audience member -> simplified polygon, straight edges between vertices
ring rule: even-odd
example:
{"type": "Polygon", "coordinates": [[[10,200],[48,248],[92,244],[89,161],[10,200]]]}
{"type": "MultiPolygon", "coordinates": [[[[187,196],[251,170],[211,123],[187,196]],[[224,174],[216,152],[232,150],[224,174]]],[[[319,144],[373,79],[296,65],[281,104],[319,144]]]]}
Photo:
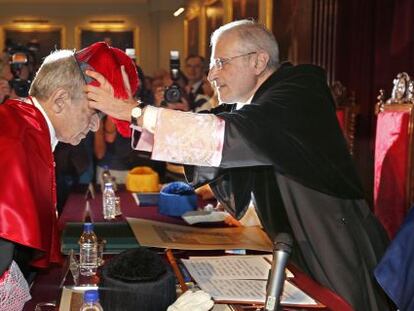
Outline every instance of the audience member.
{"type": "Polygon", "coordinates": [[[185,61],[185,72],[188,82],[186,90],[189,95],[191,104],[191,110],[197,112],[197,111],[208,110],[212,108],[210,104],[209,99],[214,95],[214,91],[209,82],[207,81],[205,73],[206,66],[205,65],[205,61],[203,57],[198,55],[189,55],[185,61]]]}
{"type": "Polygon", "coordinates": [[[97,183],[102,183],[101,178],[103,171],[107,168],[118,184],[125,184],[125,180],[129,170],[137,166],[148,166],[152,168],[158,173],[160,180],[164,181],[165,162],[153,161],[147,155],[131,149],[131,138],[122,136],[118,133],[115,125],[110,118],[105,117],[105,118],[101,120],[101,125],[95,134],[94,141],[94,155],[97,160],[96,169],[96,179],[97,183]]]}
{"type": "Polygon", "coordinates": [[[68,143],[58,143],[54,151],[56,184],[57,204],[57,211],[60,216],[67,199],[72,191],[84,191],[87,189],[87,185],[94,180],[93,146],[93,134],[89,132],[83,140],[79,144],[75,146],[68,143]]]}
{"type": "Polygon", "coordinates": [[[11,92],[9,82],[12,78],[13,77],[11,72],[7,54],[2,55],[1,53],[0,56],[0,104],[4,102],[8,97],[10,97],[11,92]]]}

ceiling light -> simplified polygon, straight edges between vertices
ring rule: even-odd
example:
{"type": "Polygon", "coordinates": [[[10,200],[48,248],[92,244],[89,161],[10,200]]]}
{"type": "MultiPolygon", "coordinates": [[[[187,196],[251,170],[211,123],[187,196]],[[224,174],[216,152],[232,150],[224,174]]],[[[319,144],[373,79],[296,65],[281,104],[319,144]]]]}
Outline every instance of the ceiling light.
{"type": "Polygon", "coordinates": [[[185,8],[184,10],[184,7],[180,7],[180,8],[176,10],[173,14],[175,17],[179,16],[180,14],[184,12],[185,8]]]}

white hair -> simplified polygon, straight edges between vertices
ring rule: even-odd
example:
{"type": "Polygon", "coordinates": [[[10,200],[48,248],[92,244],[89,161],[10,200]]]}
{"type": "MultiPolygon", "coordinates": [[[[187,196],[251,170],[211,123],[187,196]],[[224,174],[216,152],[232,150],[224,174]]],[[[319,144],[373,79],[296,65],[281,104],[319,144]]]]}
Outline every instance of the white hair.
{"type": "Polygon", "coordinates": [[[70,50],[58,50],[53,52],[45,58],[34,79],[29,91],[29,95],[42,99],[48,98],[54,91],[60,87],[69,92],[71,98],[80,98],[84,97],[83,88],[85,84],[81,71],[74,56],[74,51],[70,50]]]}
{"type": "Polygon", "coordinates": [[[239,45],[242,53],[246,53],[254,51],[265,51],[269,56],[269,60],[266,68],[273,70],[277,68],[279,64],[279,53],[278,44],[273,34],[263,25],[251,20],[244,19],[244,20],[233,21],[222,26],[212,33],[210,43],[211,47],[215,46],[220,38],[230,34],[235,34],[239,37],[240,41],[239,45]]]}

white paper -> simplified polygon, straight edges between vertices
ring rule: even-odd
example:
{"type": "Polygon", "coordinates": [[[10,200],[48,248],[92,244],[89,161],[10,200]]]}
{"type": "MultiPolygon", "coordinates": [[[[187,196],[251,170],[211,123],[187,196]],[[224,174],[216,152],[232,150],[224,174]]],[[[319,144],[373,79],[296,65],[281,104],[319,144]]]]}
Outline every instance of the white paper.
{"type": "Polygon", "coordinates": [[[192,275],[195,280],[201,279],[206,280],[216,279],[214,280],[237,279],[248,279],[267,280],[270,268],[270,264],[261,256],[218,256],[216,257],[190,257],[190,259],[182,259],[182,261],[191,275],[192,275]]]}
{"type": "MultiPolygon", "coordinates": [[[[209,279],[258,279],[267,280],[272,260],[272,254],[266,255],[254,255],[232,256],[210,256],[206,257],[198,256],[191,257],[187,260],[181,259],[190,273],[199,278],[204,278],[203,274],[209,279]]],[[[294,276],[292,272],[286,269],[286,278],[293,278],[294,276]]]]}
{"type": "Polygon", "coordinates": [[[222,222],[226,219],[225,218],[229,216],[229,213],[222,211],[189,211],[182,215],[182,217],[187,223],[191,225],[196,223],[205,222],[222,222]]]}
{"type": "MultiPolygon", "coordinates": [[[[270,268],[269,255],[250,255],[246,256],[231,256],[209,257],[191,257],[188,259],[181,259],[185,266],[199,287],[210,294],[214,300],[219,301],[247,302],[252,303],[264,303],[266,295],[266,286],[270,268]]],[[[284,291],[280,303],[294,305],[317,305],[316,301],[294,285],[285,280],[284,291]]],[[[286,273],[293,277],[293,274],[287,270],[286,273]]]]}

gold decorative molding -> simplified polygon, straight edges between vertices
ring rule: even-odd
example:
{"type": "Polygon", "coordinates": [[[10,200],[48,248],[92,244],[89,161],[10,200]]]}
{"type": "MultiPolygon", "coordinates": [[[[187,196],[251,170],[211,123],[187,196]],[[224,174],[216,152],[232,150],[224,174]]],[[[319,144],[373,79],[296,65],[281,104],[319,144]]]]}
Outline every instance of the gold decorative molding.
{"type": "Polygon", "coordinates": [[[233,0],[223,0],[223,6],[224,10],[223,19],[223,24],[225,24],[231,22],[233,19],[233,0]]]}
{"type": "Polygon", "coordinates": [[[4,45],[6,37],[6,32],[7,30],[23,32],[41,32],[60,31],[61,48],[66,48],[66,30],[65,26],[61,25],[51,24],[50,25],[48,21],[44,23],[32,22],[35,20],[28,19],[23,22],[18,22],[11,24],[4,25],[0,26],[0,51],[3,51],[5,47],[4,45]]]}
{"type": "Polygon", "coordinates": [[[131,31],[133,32],[133,48],[135,49],[138,60],[142,59],[141,58],[141,54],[139,38],[139,26],[128,26],[121,23],[110,23],[112,22],[105,23],[103,20],[98,23],[91,23],[87,25],[75,26],[75,47],[78,51],[81,47],[81,37],[82,31],[105,32],[114,32],[112,33],[131,31]]]}
{"type": "Polygon", "coordinates": [[[259,2],[259,19],[258,21],[263,24],[270,30],[272,30],[273,22],[273,0],[258,0],[259,2]]]}
{"type": "Polygon", "coordinates": [[[206,12],[206,8],[207,7],[203,6],[200,9],[200,17],[199,24],[200,30],[199,28],[200,33],[199,42],[199,55],[203,56],[204,57],[206,56],[205,52],[206,48],[209,44],[209,42],[210,38],[207,38],[207,25],[206,12]]]}

